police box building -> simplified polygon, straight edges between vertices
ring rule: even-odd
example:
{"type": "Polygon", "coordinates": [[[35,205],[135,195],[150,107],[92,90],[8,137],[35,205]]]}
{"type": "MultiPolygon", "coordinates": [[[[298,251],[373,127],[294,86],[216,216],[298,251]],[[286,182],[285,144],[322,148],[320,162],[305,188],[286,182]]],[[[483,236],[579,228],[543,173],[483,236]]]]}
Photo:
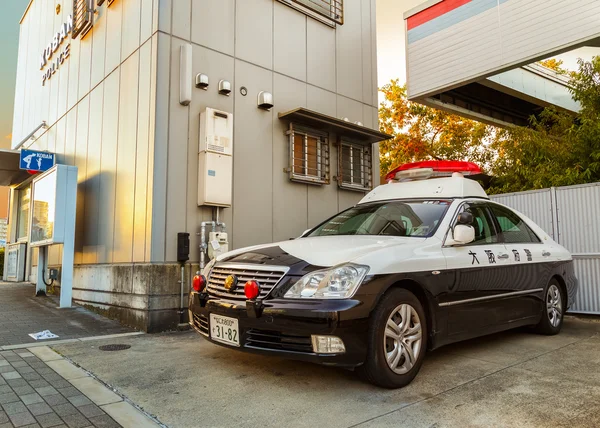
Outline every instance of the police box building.
{"type": "Polygon", "coordinates": [[[388,137],[377,131],[375,0],[32,0],[21,18],[12,148],[0,153],[0,184],[11,186],[10,212],[5,279],[49,285],[48,290],[59,293],[68,286],[73,301],[147,332],[172,328],[187,318],[187,296],[193,274],[215,256],[231,249],[293,238],[336,213],[357,203],[379,181],[378,142],[388,137]]]}

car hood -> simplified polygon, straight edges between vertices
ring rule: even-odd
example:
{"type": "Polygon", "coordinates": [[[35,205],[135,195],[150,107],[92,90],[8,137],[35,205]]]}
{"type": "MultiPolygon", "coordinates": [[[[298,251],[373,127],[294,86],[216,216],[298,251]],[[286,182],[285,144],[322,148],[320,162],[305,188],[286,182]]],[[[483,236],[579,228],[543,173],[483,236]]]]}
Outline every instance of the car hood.
{"type": "Polygon", "coordinates": [[[388,236],[325,236],[301,238],[269,244],[239,249],[225,254],[219,257],[218,261],[242,263],[289,266],[301,264],[309,264],[316,267],[329,267],[348,262],[369,263],[370,258],[376,256],[376,253],[386,248],[402,246],[410,244],[417,245],[423,242],[425,238],[412,238],[388,236]]]}

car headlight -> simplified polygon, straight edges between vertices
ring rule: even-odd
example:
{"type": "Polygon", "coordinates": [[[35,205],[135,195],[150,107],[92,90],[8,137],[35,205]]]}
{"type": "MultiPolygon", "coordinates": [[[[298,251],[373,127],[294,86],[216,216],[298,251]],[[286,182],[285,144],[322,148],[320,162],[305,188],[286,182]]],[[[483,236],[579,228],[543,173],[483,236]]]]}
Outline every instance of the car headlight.
{"type": "Polygon", "coordinates": [[[203,272],[202,270],[202,275],[206,278],[208,278],[211,271],[216,262],[216,257],[215,257],[205,266],[203,272]]]}
{"type": "Polygon", "coordinates": [[[286,298],[304,298],[327,299],[342,299],[352,297],[358,287],[362,282],[369,269],[368,266],[352,264],[344,264],[333,268],[315,271],[306,275],[299,280],[288,290],[284,296],[286,298]]]}

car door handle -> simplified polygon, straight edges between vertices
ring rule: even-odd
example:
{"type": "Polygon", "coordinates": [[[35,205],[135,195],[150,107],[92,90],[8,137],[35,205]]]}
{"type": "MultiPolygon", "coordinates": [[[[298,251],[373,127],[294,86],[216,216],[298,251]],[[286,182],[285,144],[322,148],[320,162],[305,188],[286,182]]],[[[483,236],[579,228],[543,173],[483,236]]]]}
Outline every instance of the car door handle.
{"type": "Polygon", "coordinates": [[[546,257],[551,256],[551,253],[547,251],[543,251],[542,254],[542,256],[546,257]]]}
{"type": "Polygon", "coordinates": [[[507,259],[509,258],[509,254],[499,253],[497,257],[500,259],[507,259]]]}

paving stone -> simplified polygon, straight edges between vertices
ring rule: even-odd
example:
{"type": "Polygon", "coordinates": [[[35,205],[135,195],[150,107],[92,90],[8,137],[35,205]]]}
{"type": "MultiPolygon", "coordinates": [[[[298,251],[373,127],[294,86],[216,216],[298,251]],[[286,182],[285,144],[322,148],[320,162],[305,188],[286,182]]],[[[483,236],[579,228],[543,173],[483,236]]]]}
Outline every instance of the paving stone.
{"type": "Polygon", "coordinates": [[[65,403],[67,404],[62,404],[55,406],[53,406],[53,410],[60,416],[63,417],[68,415],[75,414],[79,413],[75,407],[71,404],[69,403],[65,403]]]}
{"type": "Polygon", "coordinates": [[[28,412],[22,412],[24,413],[20,413],[13,415],[9,416],[13,425],[16,427],[22,427],[28,425],[35,424],[36,422],[35,418],[28,412]]]}
{"type": "Polygon", "coordinates": [[[61,376],[55,373],[53,374],[48,374],[42,375],[43,378],[51,384],[53,384],[53,382],[58,381],[63,379],[61,376]]]}
{"type": "Polygon", "coordinates": [[[8,416],[4,411],[0,411],[0,424],[3,424],[8,422],[9,420],[8,416]]]}
{"type": "Polygon", "coordinates": [[[35,357],[35,355],[30,352],[26,351],[27,352],[17,352],[17,355],[21,357],[22,358],[35,357]]]}
{"type": "Polygon", "coordinates": [[[26,373],[22,374],[22,378],[28,381],[38,380],[42,379],[40,375],[39,374],[35,372],[30,372],[32,373],[26,373]]]}
{"type": "Polygon", "coordinates": [[[53,427],[64,424],[63,423],[59,416],[54,413],[47,413],[49,414],[40,415],[36,417],[37,420],[40,426],[44,428],[53,427]]]}
{"type": "Polygon", "coordinates": [[[91,418],[90,419],[94,426],[98,428],[120,428],[120,425],[115,422],[110,416],[106,415],[101,415],[103,416],[98,416],[91,418]]]}
{"type": "Polygon", "coordinates": [[[0,361],[0,367],[7,366],[11,365],[10,364],[9,362],[3,359],[1,360],[0,361]]]}
{"type": "Polygon", "coordinates": [[[24,379],[18,378],[20,379],[10,379],[6,381],[13,389],[19,387],[26,386],[29,384],[24,379]]]}
{"type": "Polygon", "coordinates": [[[60,380],[59,380],[52,382],[52,386],[56,389],[60,391],[60,390],[65,388],[72,387],[71,383],[63,379],[62,379],[60,380]]]}
{"type": "Polygon", "coordinates": [[[76,407],[92,404],[92,403],[86,396],[82,395],[76,395],[78,396],[69,397],[68,400],[76,407]]]}
{"type": "Polygon", "coordinates": [[[14,402],[3,404],[2,406],[7,415],[11,416],[11,415],[20,413],[27,412],[27,408],[26,407],[22,402],[18,401],[19,402],[14,402]]]}
{"type": "Polygon", "coordinates": [[[37,393],[44,397],[45,396],[51,395],[58,394],[58,392],[55,388],[51,386],[46,386],[48,387],[36,388],[37,393]]]}
{"type": "Polygon", "coordinates": [[[81,392],[76,388],[72,386],[68,386],[70,387],[62,388],[58,389],[59,392],[64,396],[68,398],[74,396],[81,395],[81,392]]]}
{"type": "Polygon", "coordinates": [[[14,370],[14,368],[10,365],[3,365],[5,366],[0,366],[0,374],[9,372],[13,372],[14,370]]]}
{"type": "Polygon", "coordinates": [[[12,388],[9,387],[11,386],[5,385],[1,385],[0,388],[0,395],[8,393],[13,392],[12,388]]]}
{"type": "Polygon", "coordinates": [[[29,382],[29,385],[34,388],[40,388],[50,386],[50,385],[47,381],[43,380],[37,380],[29,382]]]}
{"type": "Polygon", "coordinates": [[[41,375],[54,374],[57,372],[46,366],[35,370],[41,375]]]}
{"type": "Polygon", "coordinates": [[[90,418],[97,416],[103,415],[106,413],[94,404],[88,404],[90,405],[86,405],[79,407],[78,408],[78,409],[85,417],[90,418]]]}
{"type": "Polygon", "coordinates": [[[0,428],[14,428],[13,425],[9,422],[8,422],[4,424],[0,424],[0,428]]]}
{"type": "Polygon", "coordinates": [[[26,386],[22,386],[13,388],[13,390],[16,394],[20,396],[30,394],[35,393],[35,391],[31,386],[27,385],[26,386]]]}
{"type": "Polygon", "coordinates": [[[3,376],[6,380],[17,379],[21,378],[21,375],[16,371],[10,371],[12,372],[8,372],[2,373],[2,378],[3,376]]]}
{"type": "Polygon", "coordinates": [[[18,368],[25,367],[29,367],[29,365],[24,361],[19,361],[11,364],[13,367],[18,368]]]}
{"type": "Polygon", "coordinates": [[[36,393],[31,393],[33,394],[20,395],[20,397],[24,404],[27,405],[38,403],[42,403],[44,401],[43,400],[40,395],[36,393]]]}
{"type": "Polygon", "coordinates": [[[21,427],[24,428],[40,428],[40,425],[36,423],[34,424],[28,425],[21,427]]]}
{"type": "Polygon", "coordinates": [[[78,413],[76,414],[68,415],[62,417],[63,421],[71,428],[82,428],[87,427],[90,425],[90,421],[83,416],[82,414],[78,413]]]}
{"type": "Polygon", "coordinates": [[[35,416],[36,416],[53,412],[52,411],[52,409],[46,403],[42,402],[43,403],[37,403],[28,405],[27,407],[31,413],[35,416]]]}
{"type": "Polygon", "coordinates": [[[4,405],[4,404],[8,403],[15,402],[19,401],[19,397],[14,393],[10,392],[12,393],[0,394],[0,404],[4,405]]]}
{"type": "Polygon", "coordinates": [[[57,395],[52,395],[44,397],[43,397],[46,402],[51,406],[55,406],[60,404],[64,404],[68,403],[68,400],[60,394],[55,394],[57,395]]]}

